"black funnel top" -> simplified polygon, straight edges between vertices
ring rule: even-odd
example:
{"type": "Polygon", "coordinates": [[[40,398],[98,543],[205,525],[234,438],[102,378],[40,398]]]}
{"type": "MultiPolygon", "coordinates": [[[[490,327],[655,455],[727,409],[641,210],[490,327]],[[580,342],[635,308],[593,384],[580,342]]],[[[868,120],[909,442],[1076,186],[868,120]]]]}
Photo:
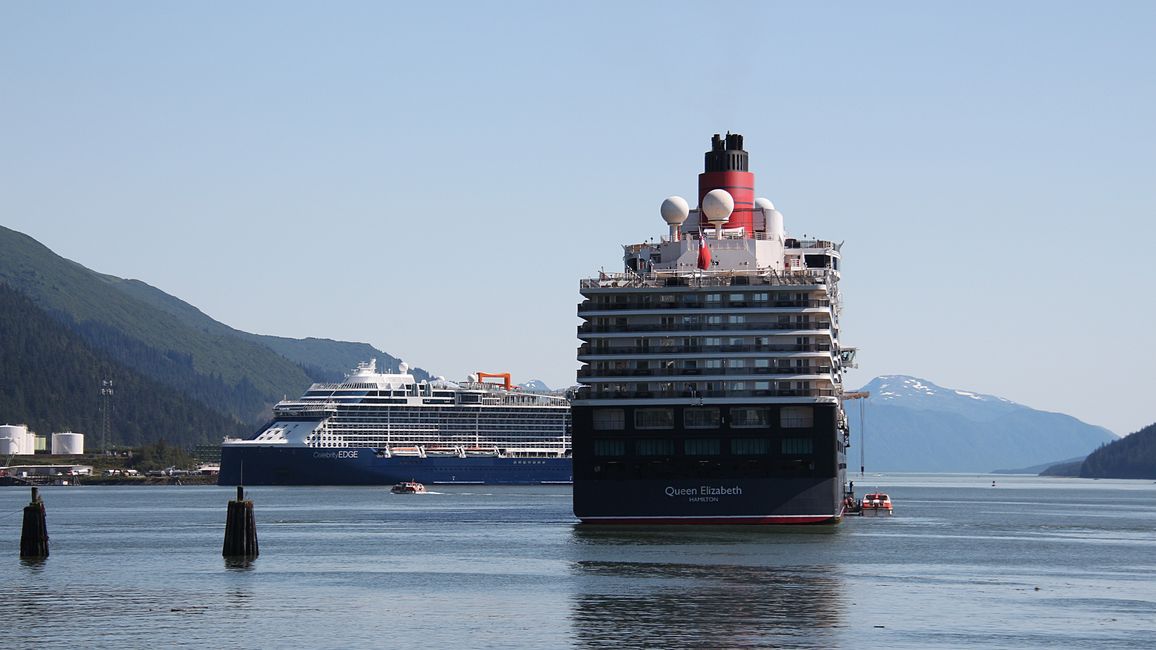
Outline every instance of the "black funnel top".
{"type": "Polygon", "coordinates": [[[748,171],[748,153],[743,148],[743,136],[728,132],[723,140],[718,133],[712,136],[712,150],[705,153],[705,172],[748,171]]]}

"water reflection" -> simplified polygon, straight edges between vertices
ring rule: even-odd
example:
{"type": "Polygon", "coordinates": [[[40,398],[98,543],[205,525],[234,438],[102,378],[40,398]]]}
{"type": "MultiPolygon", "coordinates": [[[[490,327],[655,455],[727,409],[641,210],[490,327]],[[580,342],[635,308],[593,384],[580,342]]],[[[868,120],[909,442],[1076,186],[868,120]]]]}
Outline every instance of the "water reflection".
{"type": "Polygon", "coordinates": [[[255,569],[256,558],[232,557],[223,557],[224,565],[227,570],[233,572],[247,572],[255,569]]]}
{"type": "Polygon", "coordinates": [[[822,565],[783,565],[783,545],[750,533],[716,532],[589,535],[576,530],[572,571],[577,583],[571,604],[570,621],[576,646],[585,648],[634,647],[690,648],[829,647],[839,645],[837,635],[844,618],[843,581],[837,567],[822,565]],[[611,554],[622,559],[604,559],[611,554]]]}

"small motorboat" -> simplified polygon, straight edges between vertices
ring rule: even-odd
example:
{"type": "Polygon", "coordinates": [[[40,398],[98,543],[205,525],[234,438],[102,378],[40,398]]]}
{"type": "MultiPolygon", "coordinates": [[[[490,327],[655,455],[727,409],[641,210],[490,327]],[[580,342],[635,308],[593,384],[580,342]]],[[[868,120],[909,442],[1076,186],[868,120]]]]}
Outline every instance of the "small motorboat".
{"type": "Polygon", "coordinates": [[[892,503],[888,495],[884,493],[876,492],[866,494],[861,501],[861,514],[878,514],[885,513],[889,515],[893,514],[893,508],[892,503]]]}
{"type": "Polygon", "coordinates": [[[415,481],[408,481],[395,484],[390,491],[395,494],[419,494],[426,493],[426,489],[423,484],[415,481]]]}

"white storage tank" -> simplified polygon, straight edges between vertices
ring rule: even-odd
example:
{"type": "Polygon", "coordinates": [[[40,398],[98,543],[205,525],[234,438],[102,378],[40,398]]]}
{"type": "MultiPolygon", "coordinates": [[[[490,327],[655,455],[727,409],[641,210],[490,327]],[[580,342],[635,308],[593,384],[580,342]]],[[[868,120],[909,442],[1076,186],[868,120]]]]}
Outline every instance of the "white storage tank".
{"type": "Polygon", "coordinates": [[[0,456],[13,455],[33,455],[35,450],[35,440],[34,435],[28,429],[26,425],[6,425],[0,425],[0,456]]]}
{"type": "Polygon", "coordinates": [[[80,433],[70,432],[52,433],[51,453],[54,455],[82,455],[84,452],[84,435],[80,433]]]}

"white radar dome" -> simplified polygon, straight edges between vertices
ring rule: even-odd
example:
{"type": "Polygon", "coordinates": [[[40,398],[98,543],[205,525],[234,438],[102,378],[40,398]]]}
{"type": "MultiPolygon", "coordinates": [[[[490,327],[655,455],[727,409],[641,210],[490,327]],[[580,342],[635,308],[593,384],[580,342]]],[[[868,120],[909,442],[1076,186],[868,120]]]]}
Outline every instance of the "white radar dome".
{"type": "Polygon", "coordinates": [[[409,369],[409,365],[405,362],[401,362],[400,364],[399,362],[399,374],[403,374],[407,373],[409,369]]]}
{"type": "Polygon", "coordinates": [[[734,199],[726,190],[720,189],[715,189],[707,193],[702,200],[702,210],[706,217],[707,221],[713,224],[721,224],[727,221],[734,209],[734,199]]]}
{"type": "Polygon", "coordinates": [[[775,209],[774,204],[770,200],[766,198],[761,197],[755,199],[755,207],[763,210],[767,212],[775,209]]]}
{"type": "Polygon", "coordinates": [[[660,209],[662,217],[667,224],[673,226],[680,225],[685,222],[689,214],[689,206],[686,200],[679,196],[672,196],[667,198],[663,201],[660,209]]]}

